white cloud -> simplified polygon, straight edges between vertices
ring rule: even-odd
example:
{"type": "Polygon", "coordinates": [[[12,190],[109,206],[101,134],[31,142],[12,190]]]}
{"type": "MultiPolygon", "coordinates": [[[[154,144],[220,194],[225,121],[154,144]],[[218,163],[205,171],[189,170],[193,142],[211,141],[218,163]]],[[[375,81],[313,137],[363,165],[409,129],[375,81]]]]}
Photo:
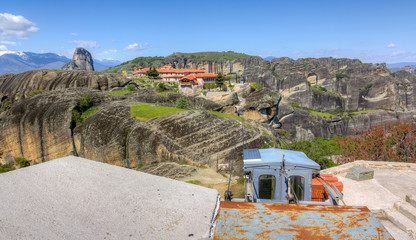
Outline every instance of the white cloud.
{"type": "Polygon", "coordinates": [[[109,50],[103,51],[103,54],[115,53],[119,51],[116,49],[107,49],[109,50]]]}
{"type": "Polygon", "coordinates": [[[12,14],[6,13],[0,13],[0,39],[11,39],[15,38],[22,39],[26,39],[29,35],[38,31],[39,31],[39,28],[32,22],[28,20],[22,16],[17,16],[12,14]]]}
{"type": "Polygon", "coordinates": [[[72,36],[77,37],[80,35],[77,33],[71,33],[72,36]]]}
{"type": "Polygon", "coordinates": [[[0,45],[0,56],[4,54],[12,53],[16,53],[15,52],[8,50],[7,46],[3,45],[0,45]]]}
{"type": "Polygon", "coordinates": [[[404,51],[396,51],[392,53],[391,56],[397,56],[406,54],[406,52],[404,51]]]}
{"type": "Polygon", "coordinates": [[[89,48],[99,48],[99,46],[97,42],[95,41],[78,40],[73,40],[72,43],[76,44],[78,47],[89,48]]]}
{"type": "Polygon", "coordinates": [[[142,44],[134,43],[129,45],[124,48],[124,51],[141,51],[146,49],[154,47],[150,44],[146,43],[142,44]]]}
{"type": "Polygon", "coordinates": [[[389,48],[394,48],[397,46],[393,43],[388,44],[386,47],[389,48]]]}
{"type": "Polygon", "coordinates": [[[10,41],[0,41],[1,45],[2,44],[13,46],[16,46],[16,42],[10,41]]]}

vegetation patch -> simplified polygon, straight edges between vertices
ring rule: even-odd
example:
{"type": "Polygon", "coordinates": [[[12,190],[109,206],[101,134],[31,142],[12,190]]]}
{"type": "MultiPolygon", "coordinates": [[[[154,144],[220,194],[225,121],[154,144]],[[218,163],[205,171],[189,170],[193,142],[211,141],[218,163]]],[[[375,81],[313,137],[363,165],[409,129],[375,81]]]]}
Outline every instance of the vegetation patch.
{"type": "Polygon", "coordinates": [[[375,161],[411,162],[416,163],[416,154],[414,148],[416,141],[416,125],[414,124],[403,121],[399,121],[395,124],[389,123],[387,124],[383,123],[370,126],[367,130],[354,131],[355,135],[347,137],[341,136],[336,139],[342,156],[340,159],[343,163],[353,161],[360,159],[375,161]]]}
{"type": "Polygon", "coordinates": [[[126,87],[127,91],[130,91],[131,92],[136,90],[136,85],[132,84],[128,84],[126,87]]]}
{"type": "Polygon", "coordinates": [[[341,73],[336,73],[336,79],[349,78],[349,75],[341,73]]]}
{"type": "Polygon", "coordinates": [[[35,90],[31,91],[31,92],[26,94],[27,97],[33,97],[34,96],[42,93],[46,91],[44,90],[35,90]]]}
{"type": "Polygon", "coordinates": [[[243,118],[242,117],[231,114],[228,114],[219,112],[211,111],[207,111],[210,113],[217,116],[231,119],[234,119],[241,122],[243,121],[243,118]]]}
{"type": "Polygon", "coordinates": [[[0,163],[0,173],[2,173],[14,170],[16,169],[13,165],[12,163],[4,164],[4,165],[0,163]]]}
{"type": "Polygon", "coordinates": [[[188,180],[190,181],[185,181],[188,183],[197,185],[201,185],[201,181],[197,180],[188,180]]]}
{"type": "Polygon", "coordinates": [[[19,166],[21,168],[25,167],[30,166],[30,164],[28,160],[22,157],[17,157],[14,159],[15,161],[19,166]]]}
{"type": "Polygon", "coordinates": [[[3,111],[5,111],[9,110],[12,106],[13,105],[11,101],[7,100],[4,104],[3,107],[3,111]]]}
{"type": "Polygon", "coordinates": [[[178,99],[177,98],[176,104],[176,108],[183,109],[187,109],[189,105],[189,101],[186,98],[182,97],[178,99]]]}
{"type": "Polygon", "coordinates": [[[76,106],[72,111],[72,120],[75,124],[75,126],[77,126],[81,124],[85,119],[91,116],[101,108],[97,107],[94,107],[92,98],[87,94],[84,94],[82,98],[77,104],[76,106]]]}
{"type": "MultiPolygon", "coordinates": [[[[333,167],[338,165],[327,157],[333,155],[338,155],[340,152],[339,147],[337,143],[339,137],[334,137],[330,139],[316,138],[311,141],[295,141],[289,144],[291,150],[300,151],[304,152],[309,158],[313,160],[320,165],[321,169],[333,167]]],[[[283,145],[282,146],[283,149],[289,149],[287,146],[283,145]]]]}
{"type": "Polygon", "coordinates": [[[351,110],[345,111],[342,109],[335,110],[331,111],[321,111],[312,109],[305,107],[300,106],[295,103],[291,104],[293,108],[297,108],[308,112],[315,117],[319,116],[323,118],[328,119],[336,117],[350,117],[358,115],[366,114],[371,112],[383,110],[384,111],[390,111],[392,110],[386,109],[382,109],[378,108],[378,109],[358,110],[351,110]]]}
{"type": "Polygon", "coordinates": [[[89,117],[93,115],[101,109],[101,107],[96,106],[92,106],[94,107],[91,107],[81,114],[80,118],[81,122],[82,122],[89,117]]]}
{"type": "Polygon", "coordinates": [[[180,109],[175,107],[155,106],[145,103],[136,103],[138,104],[131,105],[130,108],[132,115],[138,120],[145,120],[143,121],[156,117],[164,117],[172,114],[177,112],[186,111],[188,111],[184,109],[180,109]]]}
{"type": "Polygon", "coordinates": [[[106,94],[116,96],[123,96],[131,91],[127,90],[114,90],[116,91],[106,92],[106,94]]]}

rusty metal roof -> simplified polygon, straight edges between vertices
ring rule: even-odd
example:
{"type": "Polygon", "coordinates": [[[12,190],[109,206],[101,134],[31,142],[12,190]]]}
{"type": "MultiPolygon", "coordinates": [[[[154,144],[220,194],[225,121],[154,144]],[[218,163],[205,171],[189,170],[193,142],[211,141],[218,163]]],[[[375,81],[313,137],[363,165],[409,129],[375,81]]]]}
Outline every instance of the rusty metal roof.
{"type": "Polygon", "coordinates": [[[365,207],[339,206],[305,205],[289,204],[244,203],[232,202],[221,202],[217,223],[214,235],[214,240],[227,239],[394,239],[369,210],[365,207]]]}

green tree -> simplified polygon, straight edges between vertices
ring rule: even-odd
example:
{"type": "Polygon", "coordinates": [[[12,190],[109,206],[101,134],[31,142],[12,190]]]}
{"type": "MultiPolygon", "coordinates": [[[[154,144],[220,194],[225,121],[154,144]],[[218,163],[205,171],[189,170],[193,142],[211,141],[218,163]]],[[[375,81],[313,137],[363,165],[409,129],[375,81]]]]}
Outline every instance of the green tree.
{"type": "Polygon", "coordinates": [[[151,78],[155,78],[159,76],[159,72],[153,67],[154,68],[150,68],[146,73],[147,76],[151,78]]]}
{"type": "Polygon", "coordinates": [[[218,74],[216,78],[215,76],[215,84],[221,89],[224,84],[225,79],[224,74],[223,76],[221,72],[219,73],[218,74]]]}
{"type": "Polygon", "coordinates": [[[135,91],[136,87],[134,84],[128,84],[126,87],[127,90],[133,92],[131,91],[135,91]]]}
{"type": "Polygon", "coordinates": [[[188,108],[189,104],[189,102],[186,98],[182,97],[178,99],[177,98],[176,104],[176,108],[184,109],[188,108]]]}
{"type": "Polygon", "coordinates": [[[166,86],[165,83],[162,82],[157,85],[157,90],[160,92],[162,92],[166,90],[166,86]]]}

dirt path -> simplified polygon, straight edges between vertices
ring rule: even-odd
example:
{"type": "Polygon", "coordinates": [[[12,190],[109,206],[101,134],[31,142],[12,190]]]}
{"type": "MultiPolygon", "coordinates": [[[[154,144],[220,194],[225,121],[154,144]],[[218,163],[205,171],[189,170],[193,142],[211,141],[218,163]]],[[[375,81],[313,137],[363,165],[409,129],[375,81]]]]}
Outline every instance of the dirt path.
{"type": "MultiPolygon", "coordinates": [[[[177,179],[178,180],[192,183],[210,188],[217,190],[220,195],[223,200],[224,198],[224,193],[228,187],[228,183],[229,175],[222,175],[221,173],[217,173],[214,169],[208,168],[200,168],[189,176],[177,179]]],[[[236,182],[240,178],[237,176],[233,176],[231,180],[231,184],[230,188],[235,197],[243,197],[243,188],[244,188],[243,184],[236,182]]]]}

